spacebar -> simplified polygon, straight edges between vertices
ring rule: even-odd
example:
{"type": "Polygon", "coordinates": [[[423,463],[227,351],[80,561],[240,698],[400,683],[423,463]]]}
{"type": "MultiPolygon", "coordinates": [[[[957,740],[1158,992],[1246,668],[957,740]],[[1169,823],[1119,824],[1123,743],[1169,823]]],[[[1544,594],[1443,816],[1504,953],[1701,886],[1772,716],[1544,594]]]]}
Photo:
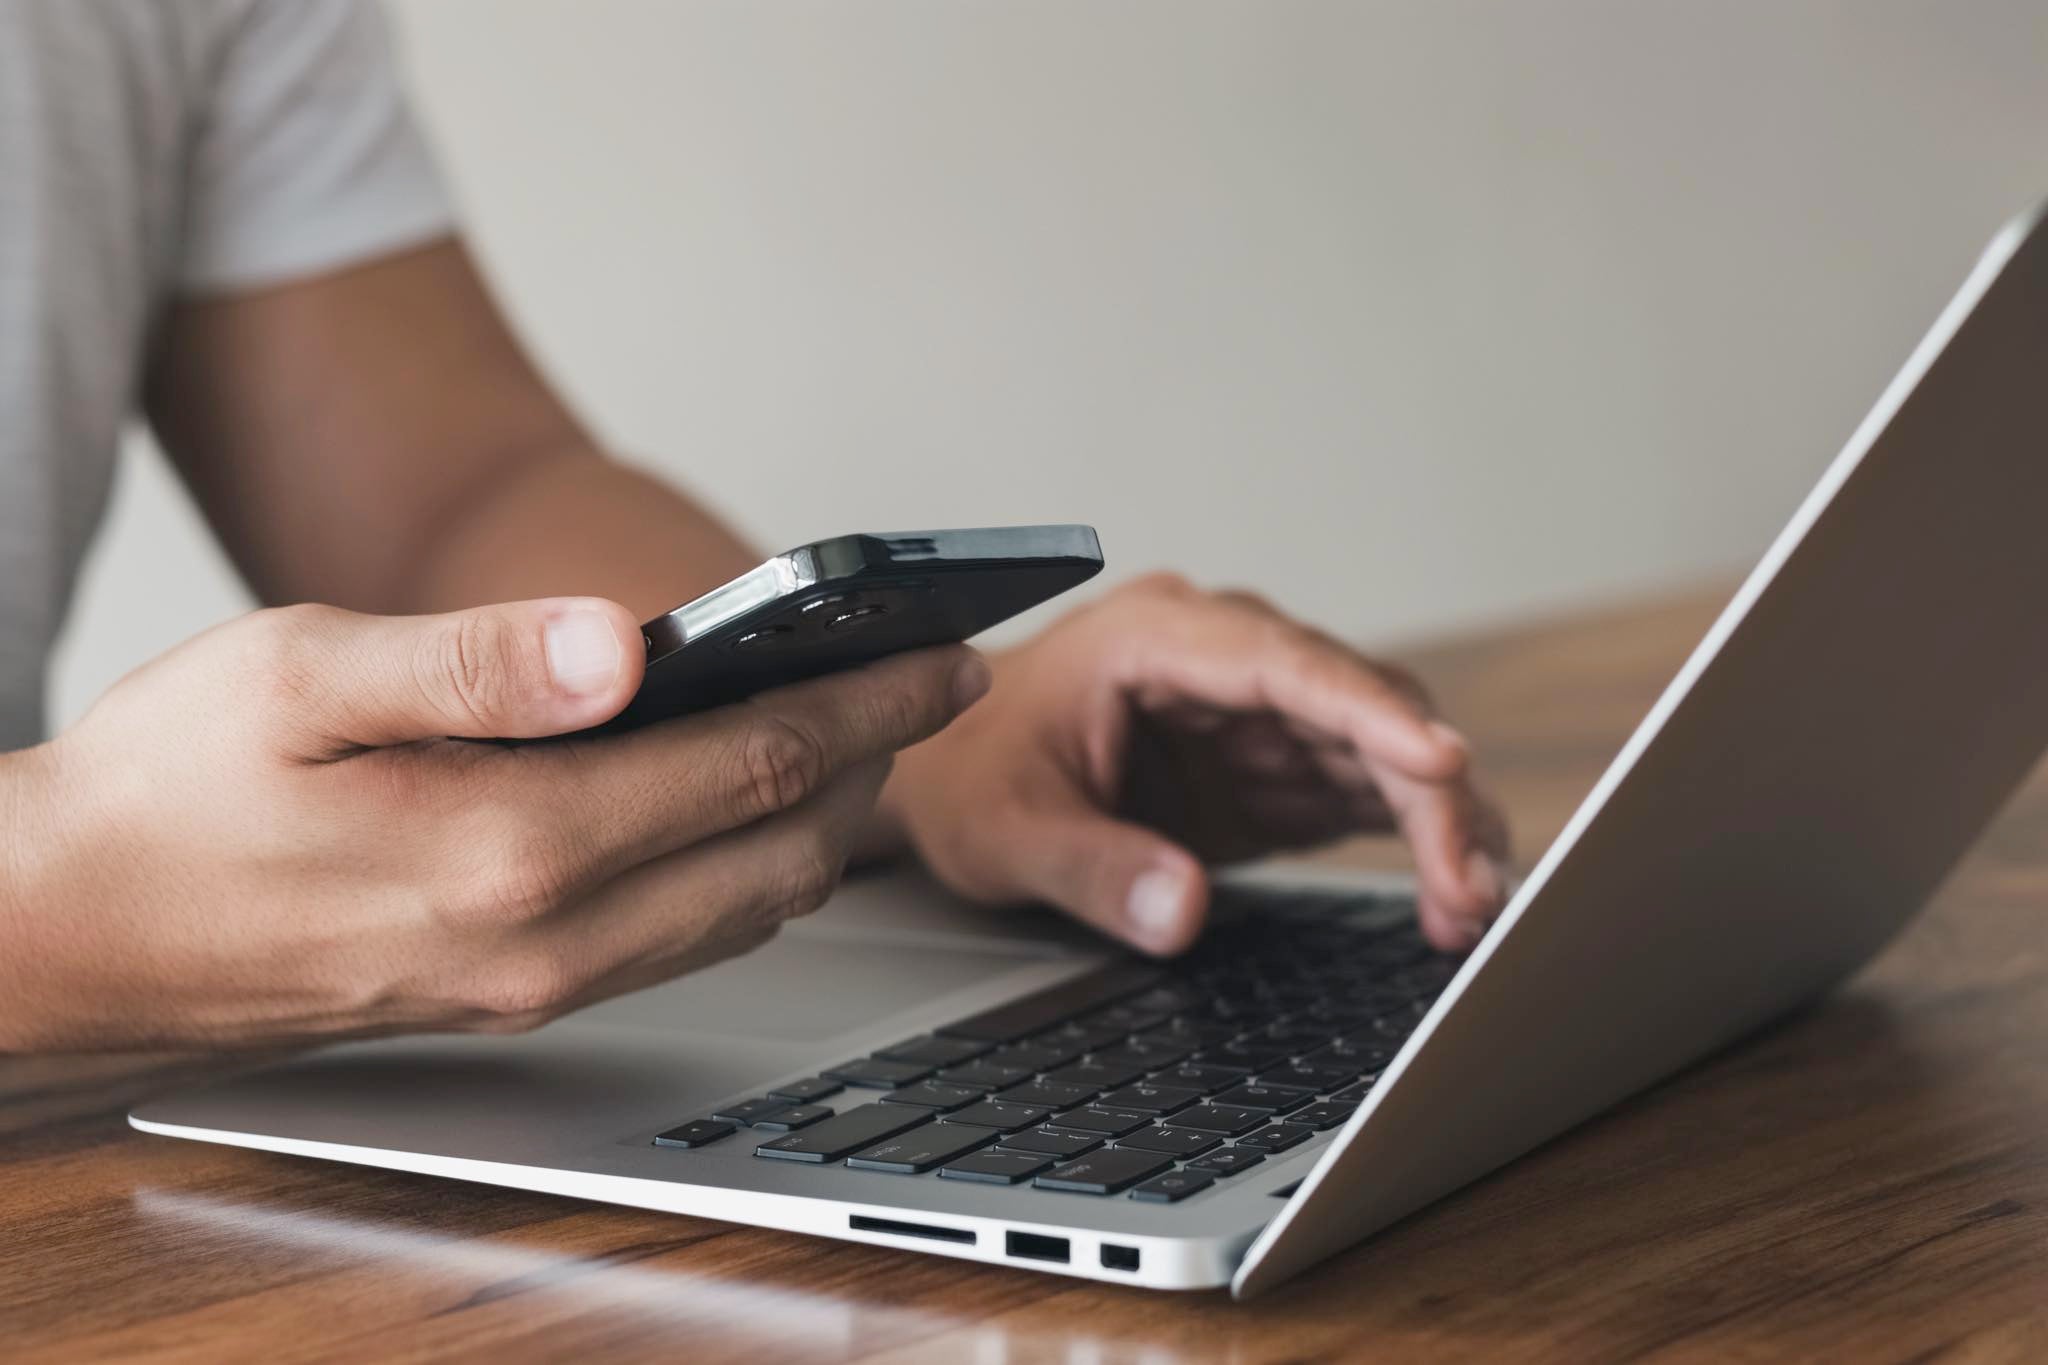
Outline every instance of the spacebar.
{"type": "Polygon", "coordinates": [[[1087,1011],[1145,989],[1164,978],[1163,970],[1143,963],[1117,963],[938,1029],[941,1035],[1005,1044],[1044,1030],[1087,1011]]]}

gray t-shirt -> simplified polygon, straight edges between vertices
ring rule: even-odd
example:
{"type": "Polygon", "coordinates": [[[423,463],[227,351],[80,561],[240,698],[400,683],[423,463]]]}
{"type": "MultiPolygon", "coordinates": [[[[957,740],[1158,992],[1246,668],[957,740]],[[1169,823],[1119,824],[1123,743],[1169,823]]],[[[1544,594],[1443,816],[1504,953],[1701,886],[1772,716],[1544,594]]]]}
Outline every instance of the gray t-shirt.
{"type": "Polygon", "coordinates": [[[365,0],[0,0],[0,751],[43,737],[45,671],[86,544],[103,511],[118,438],[134,412],[152,335],[171,299],[260,288],[422,243],[450,230],[450,207],[403,99],[379,10],[365,0]]]}

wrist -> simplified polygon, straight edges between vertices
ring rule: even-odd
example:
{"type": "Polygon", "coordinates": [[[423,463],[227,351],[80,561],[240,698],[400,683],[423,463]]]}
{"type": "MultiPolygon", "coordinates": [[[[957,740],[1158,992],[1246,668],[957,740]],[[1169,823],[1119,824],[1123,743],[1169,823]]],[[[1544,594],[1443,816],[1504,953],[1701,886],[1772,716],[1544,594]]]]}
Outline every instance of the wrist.
{"type": "Polygon", "coordinates": [[[41,955],[34,949],[36,919],[48,916],[53,896],[51,866],[54,860],[47,819],[51,761],[50,744],[0,754],[0,1055],[24,1050],[30,1032],[29,1001],[41,955]]]}

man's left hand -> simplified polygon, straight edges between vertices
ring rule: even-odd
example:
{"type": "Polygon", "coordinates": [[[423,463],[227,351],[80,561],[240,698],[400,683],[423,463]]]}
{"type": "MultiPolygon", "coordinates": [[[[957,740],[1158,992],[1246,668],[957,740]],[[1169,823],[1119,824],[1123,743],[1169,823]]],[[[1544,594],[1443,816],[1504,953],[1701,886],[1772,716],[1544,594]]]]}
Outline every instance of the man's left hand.
{"type": "Polygon", "coordinates": [[[1410,845],[1417,871],[1421,928],[1438,947],[1459,951],[1474,945],[1505,898],[1506,829],[1498,811],[1472,783],[1467,742],[1438,718],[1413,676],[1322,635],[1247,594],[1203,592],[1173,576],[1140,579],[1063,618],[1031,642],[995,658],[992,691],[941,735],[901,755],[884,806],[938,878],[959,893],[986,903],[1044,900],[1149,953],[1177,953],[1198,935],[1209,896],[1206,865],[1321,844],[1353,833],[1399,831],[1410,845]]]}

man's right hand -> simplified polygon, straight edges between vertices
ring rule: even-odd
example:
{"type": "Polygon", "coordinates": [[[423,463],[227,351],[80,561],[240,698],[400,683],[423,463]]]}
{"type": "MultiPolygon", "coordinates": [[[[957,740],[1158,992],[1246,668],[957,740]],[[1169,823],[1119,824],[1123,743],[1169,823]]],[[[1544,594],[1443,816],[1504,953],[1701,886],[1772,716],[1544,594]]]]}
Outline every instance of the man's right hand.
{"type": "Polygon", "coordinates": [[[639,686],[644,656],[635,619],[616,602],[570,597],[432,616],[375,617],[310,606],[262,611],[210,631],[128,676],[55,741],[0,760],[0,1052],[155,1046],[249,1045],[423,1029],[529,1028],[579,1004],[663,980],[760,944],[787,918],[816,909],[835,886],[897,750],[933,735],[987,689],[988,666],[965,646],[918,651],[633,733],[521,747],[467,743],[458,737],[536,738],[578,731],[615,715],[639,686]]]}

